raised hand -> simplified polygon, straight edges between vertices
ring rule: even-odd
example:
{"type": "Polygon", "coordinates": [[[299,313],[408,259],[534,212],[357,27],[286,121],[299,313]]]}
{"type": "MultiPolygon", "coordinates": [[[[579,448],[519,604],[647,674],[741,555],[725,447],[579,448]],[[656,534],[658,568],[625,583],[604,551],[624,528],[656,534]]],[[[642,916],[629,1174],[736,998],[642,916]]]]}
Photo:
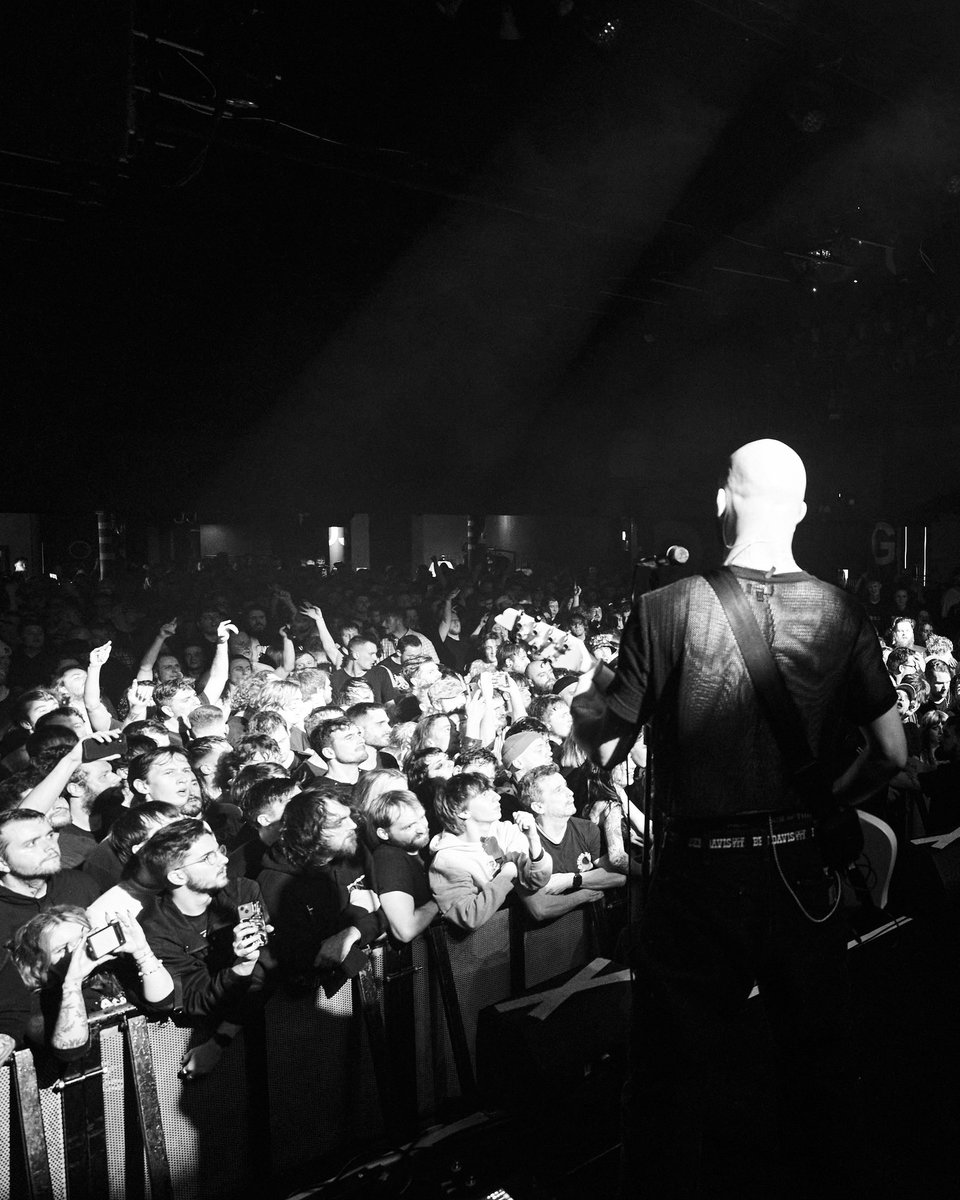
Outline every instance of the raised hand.
{"type": "Polygon", "coordinates": [[[130,709],[146,709],[152,699],[152,685],[145,681],[134,680],[131,684],[126,693],[127,702],[130,709]]]}
{"type": "Polygon", "coordinates": [[[112,642],[108,641],[102,645],[94,648],[90,651],[89,662],[92,667],[102,667],[110,657],[112,646],[112,642]]]}

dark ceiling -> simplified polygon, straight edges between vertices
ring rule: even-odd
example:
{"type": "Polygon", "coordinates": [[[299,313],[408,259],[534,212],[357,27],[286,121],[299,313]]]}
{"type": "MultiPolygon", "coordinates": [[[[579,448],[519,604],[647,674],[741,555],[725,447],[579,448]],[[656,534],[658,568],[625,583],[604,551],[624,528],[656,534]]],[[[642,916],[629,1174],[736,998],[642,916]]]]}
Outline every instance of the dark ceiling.
{"type": "Polygon", "coordinates": [[[598,507],[626,511],[699,504],[723,455],[752,436],[783,436],[806,454],[821,506],[838,491],[876,512],[931,495],[946,482],[932,470],[906,488],[890,423],[907,409],[912,436],[954,434],[948,349],[894,366],[868,349],[853,364],[829,338],[863,310],[898,325],[920,303],[943,323],[958,314],[958,206],[960,7],[954,1],[824,0],[585,0],[563,14],[545,0],[514,0],[515,31],[498,0],[463,0],[457,9],[424,0],[353,0],[345,5],[287,2],[135,3],[130,23],[106,0],[81,6],[44,0],[22,8],[4,50],[10,101],[0,152],[1,227],[6,254],[5,508],[188,506],[221,513],[313,507],[505,512],[598,507]]]}

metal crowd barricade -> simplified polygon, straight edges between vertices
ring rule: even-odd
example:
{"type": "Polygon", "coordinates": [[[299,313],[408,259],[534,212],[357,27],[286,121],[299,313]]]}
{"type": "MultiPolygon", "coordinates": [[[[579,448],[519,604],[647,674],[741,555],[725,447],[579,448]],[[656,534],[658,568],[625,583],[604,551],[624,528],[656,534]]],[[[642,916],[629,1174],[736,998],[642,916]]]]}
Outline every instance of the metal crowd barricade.
{"type": "Polygon", "coordinates": [[[82,1061],[53,1076],[48,1060],[20,1050],[0,1071],[0,1200],[225,1200],[273,1190],[335,1154],[358,1152],[386,1137],[398,1145],[412,1136],[419,1122],[477,1107],[475,1040],[480,1010],[593,958],[602,931],[592,904],[551,922],[532,923],[518,907],[501,910],[482,928],[466,935],[439,923],[409,946],[377,946],[362,974],[329,999],[322,991],[296,996],[278,991],[267,1003],[262,1018],[238,1034],[211,1075],[185,1083],[178,1073],[182,1057],[199,1033],[172,1020],[153,1021],[127,1006],[91,1019],[91,1049],[82,1061]]]}

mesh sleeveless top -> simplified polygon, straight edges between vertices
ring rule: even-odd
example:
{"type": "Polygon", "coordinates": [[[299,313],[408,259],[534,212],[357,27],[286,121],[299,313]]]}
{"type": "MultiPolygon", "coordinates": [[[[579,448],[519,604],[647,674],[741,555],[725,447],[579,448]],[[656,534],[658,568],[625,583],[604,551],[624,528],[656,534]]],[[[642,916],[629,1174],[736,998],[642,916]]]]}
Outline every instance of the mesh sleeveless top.
{"type": "MultiPolygon", "coordinates": [[[[607,696],[611,711],[638,726],[652,719],[657,803],[667,816],[720,817],[748,811],[792,811],[800,807],[770,726],[759,707],[740,651],[717,595],[703,577],[693,576],[639,598],[622,637],[617,674],[607,696]]],[[[803,572],[768,576],[750,569],[732,568],[801,713],[811,749],[834,776],[841,770],[840,745],[852,727],[869,723],[895,704],[895,691],[883,662],[877,636],[860,603],[852,596],[803,572]]]]}

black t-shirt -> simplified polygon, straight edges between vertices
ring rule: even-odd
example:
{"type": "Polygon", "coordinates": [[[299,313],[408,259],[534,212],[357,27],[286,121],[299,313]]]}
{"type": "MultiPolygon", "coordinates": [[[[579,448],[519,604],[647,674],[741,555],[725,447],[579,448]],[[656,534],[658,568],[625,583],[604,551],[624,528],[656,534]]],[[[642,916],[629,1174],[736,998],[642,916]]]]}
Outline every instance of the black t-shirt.
{"type": "Polygon", "coordinates": [[[379,663],[372,668],[364,675],[364,680],[373,690],[375,703],[382,706],[386,705],[396,700],[399,695],[394,682],[394,675],[386,665],[379,663]]]}
{"type": "Polygon", "coordinates": [[[349,807],[353,806],[354,785],[343,781],[333,780],[325,774],[314,781],[313,786],[322,788],[324,792],[332,793],[339,802],[349,807]]]}
{"type": "Polygon", "coordinates": [[[228,862],[228,873],[230,878],[243,877],[255,880],[262,869],[264,860],[268,847],[254,827],[245,822],[230,852],[228,862]]]}
{"type": "Polygon", "coordinates": [[[120,814],[125,811],[124,798],[122,787],[118,786],[106,789],[96,797],[90,811],[90,822],[96,836],[101,842],[108,834],[113,823],[120,814]]]}
{"type": "Polygon", "coordinates": [[[415,909],[430,901],[431,895],[425,862],[419,853],[411,854],[402,848],[381,843],[376,848],[372,856],[374,887],[378,894],[401,892],[412,895],[415,909]]]}
{"type": "Polygon", "coordinates": [[[96,845],[83,862],[82,871],[92,877],[102,893],[120,882],[123,876],[123,866],[109,841],[103,841],[96,845]]]}
{"type": "Polygon", "coordinates": [[[330,677],[334,698],[338,695],[347,684],[357,681],[366,683],[373,692],[375,704],[383,706],[396,699],[397,693],[391,672],[381,664],[377,664],[360,676],[352,676],[341,668],[333,671],[330,677]]]}
{"type": "Polygon", "coordinates": [[[438,654],[440,662],[460,674],[466,674],[473,657],[472,650],[468,642],[457,638],[448,637],[438,643],[438,654]]]}
{"type": "Polygon", "coordinates": [[[600,828],[588,820],[572,817],[568,821],[563,837],[559,843],[552,842],[540,828],[540,837],[552,859],[554,872],[577,872],[582,873],[596,867],[602,855],[602,842],[600,828]]]}
{"type": "Polygon", "coordinates": [[[886,605],[882,603],[873,603],[868,600],[864,604],[864,610],[875,630],[878,634],[885,635],[890,624],[890,618],[889,611],[886,605]]]}
{"type": "MultiPolygon", "coordinates": [[[[651,716],[659,802],[666,815],[714,817],[752,811],[798,811],[805,807],[792,785],[770,725],[759,706],[742,657],[718,597],[703,577],[697,575],[639,597],[623,634],[617,672],[607,695],[611,711],[637,728],[651,716]]],[[[742,587],[799,710],[812,751],[834,777],[842,770],[841,745],[850,725],[866,725],[895,705],[895,693],[873,628],[856,598],[803,572],[768,576],[758,571],[736,568],[732,572],[742,587]]]]}
{"type": "Polygon", "coordinates": [[[69,868],[80,867],[93,850],[97,847],[97,840],[89,830],[85,830],[72,824],[59,828],[59,847],[61,854],[61,868],[69,868]]]}
{"type": "Polygon", "coordinates": [[[237,844],[246,825],[242,812],[238,806],[226,800],[217,800],[204,805],[203,817],[220,843],[224,845],[229,853],[237,844]]]}

